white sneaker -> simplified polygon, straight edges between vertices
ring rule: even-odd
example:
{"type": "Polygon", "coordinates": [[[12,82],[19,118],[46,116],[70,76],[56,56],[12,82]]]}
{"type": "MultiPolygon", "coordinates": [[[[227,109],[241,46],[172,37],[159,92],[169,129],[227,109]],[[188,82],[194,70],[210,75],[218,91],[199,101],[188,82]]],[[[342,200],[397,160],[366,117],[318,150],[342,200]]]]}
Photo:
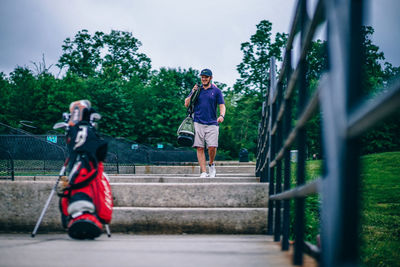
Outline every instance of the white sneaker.
{"type": "Polygon", "coordinates": [[[214,178],[216,175],[216,168],[214,163],[211,165],[209,165],[209,177],[214,178]]]}
{"type": "Polygon", "coordinates": [[[205,172],[202,172],[200,176],[200,178],[207,178],[208,176],[209,175],[205,172]]]}

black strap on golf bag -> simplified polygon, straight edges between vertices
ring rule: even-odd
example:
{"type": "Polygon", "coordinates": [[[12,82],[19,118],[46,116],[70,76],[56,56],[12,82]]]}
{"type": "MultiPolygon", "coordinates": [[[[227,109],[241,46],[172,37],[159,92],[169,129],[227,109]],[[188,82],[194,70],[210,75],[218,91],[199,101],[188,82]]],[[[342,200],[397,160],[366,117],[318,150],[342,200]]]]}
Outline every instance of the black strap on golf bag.
{"type": "Polygon", "coordinates": [[[187,111],[188,115],[189,116],[191,117],[194,112],[194,107],[198,99],[200,92],[202,88],[201,84],[199,87],[198,85],[198,89],[193,92],[190,99],[190,103],[189,103],[187,111]]]}

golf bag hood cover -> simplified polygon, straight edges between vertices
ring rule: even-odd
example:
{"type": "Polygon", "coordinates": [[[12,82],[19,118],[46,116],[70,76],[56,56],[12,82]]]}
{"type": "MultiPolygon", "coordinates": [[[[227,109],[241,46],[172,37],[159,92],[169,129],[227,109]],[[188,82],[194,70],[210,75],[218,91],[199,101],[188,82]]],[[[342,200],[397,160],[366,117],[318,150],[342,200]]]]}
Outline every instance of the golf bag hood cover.
{"type": "Polygon", "coordinates": [[[78,100],[80,101],[75,101],[71,103],[69,109],[70,113],[70,117],[68,122],[69,126],[74,126],[80,122],[84,121],[89,122],[90,120],[90,114],[94,112],[91,106],[91,104],[89,100],[78,100]]]}

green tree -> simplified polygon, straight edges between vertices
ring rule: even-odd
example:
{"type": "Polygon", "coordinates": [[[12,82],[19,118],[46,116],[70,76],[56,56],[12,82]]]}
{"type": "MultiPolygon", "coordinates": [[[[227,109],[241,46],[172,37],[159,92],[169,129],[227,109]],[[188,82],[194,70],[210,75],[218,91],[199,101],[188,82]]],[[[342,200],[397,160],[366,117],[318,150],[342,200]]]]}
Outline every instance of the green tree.
{"type": "Polygon", "coordinates": [[[278,61],[282,59],[282,51],[287,39],[287,34],[281,33],[277,33],[272,41],[272,23],[266,20],[262,20],[257,26],[256,33],[250,37],[250,41],[241,44],[241,50],[243,53],[243,60],[237,67],[240,77],[233,86],[233,91],[235,95],[229,99],[234,110],[227,110],[228,116],[232,116],[232,120],[228,119],[225,127],[232,131],[233,140],[229,144],[234,150],[231,155],[236,158],[241,147],[247,149],[255,155],[257,142],[258,124],[261,112],[261,104],[269,86],[269,79],[270,61],[271,57],[275,57],[278,61]]]}
{"type": "MultiPolygon", "coordinates": [[[[385,58],[384,54],[372,41],[372,36],[375,30],[370,26],[364,26],[362,29],[364,56],[365,56],[364,69],[364,76],[365,78],[363,82],[366,92],[364,92],[370,96],[374,96],[382,92],[390,83],[390,81],[396,77],[399,78],[400,72],[400,67],[393,67],[391,63],[387,62],[384,62],[385,58]]],[[[365,134],[362,139],[363,147],[363,153],[374,153],[390,151],[400,150],[400,141],[398,137],[400,134],[400,117],[398,112],[396,115],[382,122],[376,127],[365,134]]]]}
{"type": "Polygon", "coordinates": [[[124,79],[128,80],[134,77],[139,77],[142,81],[146,82],[149,78],[151,66],[151,60],[144,54],[138,52],[142,43],[129,32],[112,30],[110,34],[106,34],[98,31],[91,36],[87,30],[83,30],[78,32],[73,40],[69,38],[65,39],[62,47],[63,53],[59,60],[58,67],[65,68],[69,71],[83,78],[98,76],[111,80],[124,79]]]}
{"type": "Polygon", "coordinates": [[[176,145],[176,131],[180,123],[185,116],[186,112],[184,105],[184,100],[192,88],[198,77],[198,72],[192,69],[187,70],[162,68],[154,73],[148,85],[140,90],[130,92],[133,104],[134,103],[134,110],[137,115],[135,127],[137,129],[135,134],[140,142],[167,142],[176,145]]]}
{"type": "Polygon", "coordinates": [[[35,89],[34,96],[35,96],[34,101],[35,108],[31,111],[35,117],[30,120],[33,120],[37,128],[37,132],[44,133],[52,128],[55,122],[60,118],[62,113],[60,108],[54,113],[49,110],[49,106],[52,104],[49,96],[55,92],[55,91],[59,91],[58,82],[53,75],[47,72],[46,70],[41,73],[36,75],[36,83],[37,85],[35,89]]]}
{"type": "MultiPolygon", "coordinates": [[[[372,36],[375,30],[370,26],[364,26],[362,29],[364,56],[364,62],[363,66],[365,74],[363,82],[365,89],[365,93],[371,96],[379,94],[390,82],[394,77],[398,77],[400,73],[400,67],[393,67],[391,63],[387,62],[382,63],[385,59],[384,53],[372,41],[372,36]]],[[[391,151],[400,149],[400,143],[396,138],[400,133],[400,126],[399,116],[394,116],[384,122],[378,127],[368,132],[363,138],[363,153],[371,153],[391,151]]],[[[307,82],[309,85],[310,92],[315,90],[321,75],[326,68],[327,64],[326,41],[317,40],[316,42],[313,42],[307,55],[308,70],[307,71],[307,82]]],[[[318,112],[307,124],[307,145],[309,154],[321,153],[321,137],[320,128],[321,118],[318,112]]]]}
{"type": "Polygon", "coordinates": [[[97,32],[92,36],[84,29],[76,34],[74,40],[69,39],[71,38],[66,38],[62,47],[63,53],[59,60],[57,66],[61,69],[65,67],[71,72],[76,74],[81,77],[87,77],[94,76],[98,70],[98,68],[101,63],[101,49],[103,46],[102,38],[105,34],[101,32],[97,32]]]}
{"type": "MultiPolygon", "coordinates": [[[[328,60],[327,55],[327,41],[318,40],[312,42],[306,58],[308,65],[306,79],[309,86],[310,95],[316,90],[319,80],[322,74],[327,68],[327,64],[328,60]]],[[[315,154],[322,155],[321,122],[321,113],[316,113],[307,123],[307,140],[308,156],[315,154]]],[[[297,109],[296,105],[295,105],[293,114],[297,114],[297,109]]]]}
{"type": "MultiPolygon", "coordinates": [[[[64,88],[59,87],[60,82],[51,74],[46,71],[35,75],[31,70],[27,68],[17,67],[10,75],[8,80],[3,80],[3,82],[9,82],[2,85],[7,91],[7,95],[4,100],[6,105],[5,110],[6,123],[14,127],[22,127],[21,121],[30,121],[35,128],[23,129],[38,134],[42,134],[52,129],[54,123],[60,119],[63,108],[62,104],[56,107],[57,103],[52,96],[64,92],[64,88]]],[[[70,105],[64,103],[68,100],[63,97],[60,101],[65,105],[70,105]]]]}
{"type": "MultiPolygon", "coordinates": [[[[39,100],[41,94],[38,89],[38,83],[31,70],[21,67],[17,67],[10,75],[10,90],[8,106],[8,111],[10,114],[8,124],[14,127],[20,127],[20,121],[23,120],[30,121],[34,122],[34,125],[37,126],[35,122],[37,118],[36,105],[39,100]]],[[[36,132],[39,130],[37,129],[31,131],[36,132]]]]}
{"type": "Polygon", "coordinates": [[[9,110],[9,97],[11,90],[10,85],[8,79],[4,73],[0,71],[0,122],[4,123],[8,123],[10,119],[11,112],[9,110]]]}
{"type": "Polygon", "coordinates": [[[238,96],[231,91],[226,93],[225,94],[225,102],[227,110],[226,116],[224,122],[221,126],[221,150],[229,151],[229,155],[233,158],[237,158],[241,148],[246,148],[251,153],[255,154],[256,150],[259,118],[258,107],[260,107],[262,103],[260,99],[257,95],[238,96]]]}
{"type": "Polygon", "coordinates": [[[85,99],[90,100],[93,106],[102,116],[102,118],[99,123],[100,128],[102,133],[116,137],[123,137],[130,136],[132,125],[132,118],[134,114],[132,112],[132,105],[122,89],[124,81],[122,80],[110,81],[97,78],[92,78],[85,80],[86,86],[89,89],[86,95],[85,99]]]}
{"type": "Polygon", "coordinates": [[[112,30],[110,34],[106,35],[103,35],[103,47],[106,54],[103,59],[101,68],[104,75],[114,77],[118,77],[119,76],[126,79],[129,79],[133,77],[137,77],[141,80],[145,82],[148,80],[150,74],[151,64],[151,60],[145,54],[137,52],[142,44],[139,40],[132,36],[132,33],[112,30]]]}
{"type": "Polygon", "coordinates": [[[266,20],[262,20],[256,27],[257,27],[256,33],[250,37],[250,41],[241,44],[241,50],[243,53],[243,61],[236,67],[241,77],[235,83],[234,88],[236,93],[242,93],[246,94],[258,92],[261,95],[265,94],[269,85],[269,80],[270,58],[274,57],[278,60],[282,60],[282,50],[287,40],[287,34],[281,33],[277,33],[275,36],[275,41],[273,42],[271,37],[272,23],[266,20]]]}
{"type": "Polygon", "coordinates": [[[67,72],[66,76],[61,79],[58,79],[57,81],[55,90],[50,91],[48,95],[49,101],[49,113],[58,113],[59,119],[62,112],[68,111],[69,105],[70,103],[79,99],[83,99],[87,98],[87,93],[89,90],[85,81],[85,79],[71,72],[67,72]]]}

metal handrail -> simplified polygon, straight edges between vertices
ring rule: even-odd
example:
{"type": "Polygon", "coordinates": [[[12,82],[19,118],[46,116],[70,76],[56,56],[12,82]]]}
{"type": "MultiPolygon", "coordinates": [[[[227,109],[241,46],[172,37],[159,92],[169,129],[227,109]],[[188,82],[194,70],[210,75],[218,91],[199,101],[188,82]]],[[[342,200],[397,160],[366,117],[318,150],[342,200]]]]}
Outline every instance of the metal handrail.
{"type": "Polygon", "coordinates": [[[371,128],[383,119],[397,110],[400,102],[400,77],[387,89],[383,93],[377,97],[369,101],[367,100],[363,102],[364,104],[362,105],[352,113],[350,114],[347,126],[347,135],[350,139],[358,136],[364,132],[371,128]]]}
{"type": "MultiPolygon", "coordinates": [[[[321,88],[323,87],[319,86],[317,90],[315,91],[313,96],[311,98],[305,109],[299,118],[297,123],[295,127],[291,132],[284,143],[283,147],[281,149],[278,153],[278,154],[273,160],[270,165],[270,167],[274,167],[276,165],[276,161],[281,160],[283,157],[285,151],[290,148],[291,144],[292,145],[296,138],[299,130],[304,127],[306,123],[312,116],[316,111],[318,107],[318,100],[321,88]]],[[[322,84],[324,83],[323,81],[322,84]]]]}
{"type": "Polygon", "coordinates": [[[306,0],[299,0],[296,6],[282,66],[277,82],[272,82],[275,75],[275,64],[271,60],[270,87],[264,103],[262,120],[260,124],[257,157],[257,171],[262,182],[269,182],[268,226],[267,233],[274,234],[274,240],[279,241],[282,234],[282,250],[288,250],[289,214],[289,199],[295,199],[296,203],[294,264],[301,265],[303,252],[311,255],[320,260],[324,266],[354,265],[358,259],[357,249],[358,201],[359,160],[360,150],[357,142],[360,136],[383,119],[398,111],[400,107],[400,77],[380,95],[371,100],[361,100],[362,84],[360,84],[362,55],[360,49],[361,42],[360,29],[362,20],[363,0],[349,1],[319,0],[311,20],[307,15],[306,0]],[[329,30],[328,35],[328,44],[329,70],[320,80],[316,90],[307,103],[305,78],[306,56],[317,28],[322,22],[327,22],[329,30]],[[323,125],[324,145],[324,176],[305,184],[305,158],[306,124],[319,108],[321,109],[323,125]],[[323,250],[304,241],[304,199],[311,194],[322,194],[321,223],[321,237],[323,250]],[[299,156],[297,172],[297,187],[290,189],[290,148],[296,140],[299,147],[299,156]],[[295,126],[291,128],[291,99],[295,90],[299,90],[299,104],[298,108],[301,113],[295,126]],[[294,38],[300,31],[300,57],[296,68],[292,73],[291,62],[294,38]],[[282,193],[282,163],[284,159],[284,188],[282,193]],[[284,201],[283,222],[281,226],[281,201],[284,201]],[[343,196],[352,201],[342,201],[343,196]]]}
{"type": "Polygon", "coordinates": [[[321,192],[320,187],[322,183],[322,178],[319,178],[315,180],[306,184],[278,194],[270,195],[269,198],[271,200],[284,200],[296,198],[304,197],[321,192]]]}

